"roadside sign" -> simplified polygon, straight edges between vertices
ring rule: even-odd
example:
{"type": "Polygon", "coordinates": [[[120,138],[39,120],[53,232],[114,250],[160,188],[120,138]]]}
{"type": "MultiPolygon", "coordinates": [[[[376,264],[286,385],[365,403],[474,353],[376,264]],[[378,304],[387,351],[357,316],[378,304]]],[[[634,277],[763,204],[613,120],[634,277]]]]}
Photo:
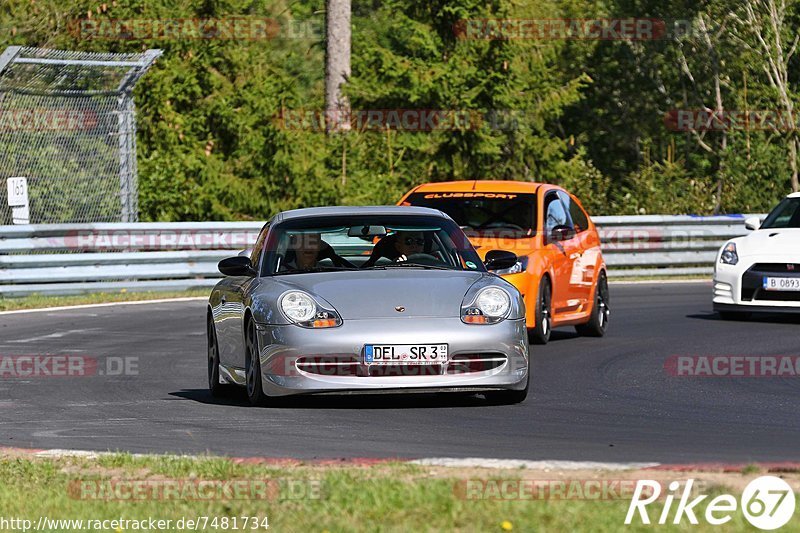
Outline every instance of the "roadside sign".
{"type": "Polygon", "coordinates": [[[12,207],[12,223],[18,225],[30,224],[29,206],[25,205],[26,206],[12,207]]]}
{"type": "Polygon", "coordinates": [[[8,199],[8,206],[13,207],[24,206],[28,205],[28,198],[27,179],[24,177],[12,177],[7,179],[8,199]]]}
{"type": "Polygon", "coordinates": [[[8,204],[12,209],[12,224],[30,224],[29,203],[27,181],[26,177],[12,177],[7,179],[8,204]]]}

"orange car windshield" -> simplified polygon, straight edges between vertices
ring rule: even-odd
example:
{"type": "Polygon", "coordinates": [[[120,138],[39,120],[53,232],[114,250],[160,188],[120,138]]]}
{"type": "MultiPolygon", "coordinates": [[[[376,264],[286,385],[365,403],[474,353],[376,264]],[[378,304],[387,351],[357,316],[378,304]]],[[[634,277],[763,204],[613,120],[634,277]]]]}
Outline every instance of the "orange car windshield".
{"type": "Polygon", "coordinates": [[[404,201],[410,205],[439,209],[447,214],[468,233],[475,232],[482,234],[494,234],[499,232],[520,238],[532,235],[536,232],[536,194],[468,192],[418,192],[411,195],[404,201]]]}

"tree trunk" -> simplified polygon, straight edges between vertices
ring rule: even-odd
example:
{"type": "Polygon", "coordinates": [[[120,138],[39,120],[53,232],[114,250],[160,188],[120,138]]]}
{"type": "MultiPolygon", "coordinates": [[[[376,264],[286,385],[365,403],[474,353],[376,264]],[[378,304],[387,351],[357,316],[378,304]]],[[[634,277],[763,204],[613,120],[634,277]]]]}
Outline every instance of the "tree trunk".
{"type": "MultiPolygon", "coordinates": [[[[780,103],[787,117],[795,118],[793,95],[790,84],[789,65],[800,41],[800,36],[793,31],[787,22],[786,1],[765,0],[763,3],[755,0],[748,0],[745,6],[747,28],[755,38],[764,59],[764,70],[770,85],[777,90],[780,103]],[[787,36],[790,40],[793,35],[794,41],[784,41],[787,36]]],[[[798,139],[793,132],[787,136],[789,160],[791,175],[790,181],[793,191],[798,191],[798,139]]]]}
{"type": "Polygon", "coordinates": [[[718,156],[717,181],[716,180],[715,203],[713,211],[714,216],[720,214],[722,210],[723,191],[725,178],[727,177],[727,132],[723,131],[720,143],[720,148],[718,156]]]}
{"type": "Polygon", "coordinates": [[[351,73],[351,0],[326,0],[326,76],[325,85],[326,107],[326,132],[332,132],[350,129],[350,110],[349,103],[342,93],[342,87],[351,73]]]}
{"type": "Polygon", "coordinates": [[[798,192],[800,189],[800,185],[798,182],[798,164],[797,160],[798,152],[797,146],[799,141],[796,138],[792,137],[789,144],[789,158],[791,173],[791,185],[793,192],[798,192]]]}

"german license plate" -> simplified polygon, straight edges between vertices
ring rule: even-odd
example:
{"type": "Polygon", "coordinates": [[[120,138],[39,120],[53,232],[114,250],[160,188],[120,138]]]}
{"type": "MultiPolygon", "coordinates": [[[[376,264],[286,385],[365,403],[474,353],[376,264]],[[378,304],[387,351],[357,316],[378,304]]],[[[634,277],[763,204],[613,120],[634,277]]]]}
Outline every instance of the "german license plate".
{"type": "Polygon", "coordinates": [[[417,345],[379,344],[367,344],[364,350],[364,362],[369,365],[395,365],[399,364],[410,365],[425,365],[442,364],[448,361],[448,344],[421,344],[417,345]]]}
{"type": "Polygon", "coordinates": [[[800,278],[776,277],[763,277],[763,289],[770,291],[800,291],[800,278]]]}

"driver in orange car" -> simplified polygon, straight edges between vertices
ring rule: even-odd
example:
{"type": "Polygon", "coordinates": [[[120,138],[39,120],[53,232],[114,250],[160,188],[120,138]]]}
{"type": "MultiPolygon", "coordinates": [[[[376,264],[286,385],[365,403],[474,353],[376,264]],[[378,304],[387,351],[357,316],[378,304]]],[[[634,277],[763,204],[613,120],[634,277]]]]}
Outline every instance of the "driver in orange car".
{"type": "Polygon", "coordinates": [[[470,180],[422,184],[409,191],[397,204],[436,208],[446,213],[461,226],[483,259],[489,250],[498,249],[514,252],[518,257],[518,263],[509,269],[493,271],[511,283],[524,295],[526,306],[526,322],[531,343],[546,344],[554,327],[574,326],[580,335],[601,337],[605,334],[610,316],[608,282],[605,264],[600,247],[600,238],[595,226],[577,198],[559,186],[532,182],[470,180]]]}

